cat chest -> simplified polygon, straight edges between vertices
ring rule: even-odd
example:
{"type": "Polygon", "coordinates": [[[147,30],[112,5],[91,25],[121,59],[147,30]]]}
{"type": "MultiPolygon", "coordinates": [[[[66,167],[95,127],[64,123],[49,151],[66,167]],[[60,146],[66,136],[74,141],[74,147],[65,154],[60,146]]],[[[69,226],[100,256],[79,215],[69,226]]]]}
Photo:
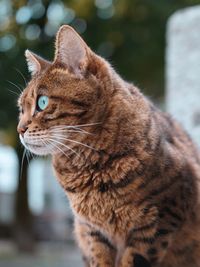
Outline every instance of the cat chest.
{"type": "Polygon", "coordinates": [[[123,200],[116,196],[110,195],[105,195],[94,193],[91,197],[91,195],[84,196],[81,194],[75,197],[71,193],[69,197],[71,204],[75,217],[99,230],[104,233],[111,239],[118,239],[125,238],[126,232],[129,228],[130,230],[134,224],[134,222],[137,218],[137,211],[133,205],[124,205],[123,200]]]}
{"type": "Polygon", "coordinates": [[[74,211],[76,217],[76,215],[86,220],[100,224],[107,222],[112,222],[112,219],[114,211],[116,207],[116,201],[113,197],[109,197],[103,196],[100,194],[94,192],[92,195],[88,194],[89,195],[81,193],[76,195],[69,194],[68,193],[72,208],[74,211]]]}

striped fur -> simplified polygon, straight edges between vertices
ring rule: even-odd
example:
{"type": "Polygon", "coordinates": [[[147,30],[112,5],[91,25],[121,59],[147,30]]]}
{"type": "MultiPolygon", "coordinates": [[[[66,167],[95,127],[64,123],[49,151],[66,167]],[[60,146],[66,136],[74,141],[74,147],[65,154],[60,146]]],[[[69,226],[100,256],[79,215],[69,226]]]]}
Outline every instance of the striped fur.
{"type": "Polygon", "coordinates": [[[25,112],[20,117],[18,129],[20,133],[23,127],[27,127],[24,138],[35,138],[39,143],[41,138],[44,144],[48,142],[48,138],[58,136],[57,145],[53,151],[49,151],[52,156],[52,162],[58,180],[68,196],[75,216],[75,232],[78,243],[82,251],[86,266],[93,267],[155,267],[181,267],[185,266],[200,267],[200,239],[199,200],[200,157],[198,151],[190,138],[176,121],[166,114],[157,109],[134,85],[126,83],[119,77],[105,60],[94,54],[70,27],[63,26],[57,36],[56,56],[54,62],[43,67],[32,79],[19,100],[19,104],[25,112]],[[41,94],[49,95],[49,106],[42,112],[33,112],[37,98],[41,94]],[[63,126],[80,126],[67,131],[63,126]],[[69,154],[66,145],[73,149],[69,154]],[[65,51],[65,45],[71,51],[65,51]]]}

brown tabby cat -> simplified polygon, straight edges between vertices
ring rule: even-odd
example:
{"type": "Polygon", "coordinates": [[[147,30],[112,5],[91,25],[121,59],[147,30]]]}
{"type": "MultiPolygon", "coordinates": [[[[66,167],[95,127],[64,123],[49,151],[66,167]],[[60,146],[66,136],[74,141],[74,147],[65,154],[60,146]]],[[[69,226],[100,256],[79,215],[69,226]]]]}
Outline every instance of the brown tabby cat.
{"type": "Polygon", "coordinates": [[[18,131],[22,142],[26,148],[38,155],[52,154],[53,166],[58,180],[68,196],[75,216],[75,231],[78,242],[83,254],[86,266],[95,267],[146,267],[151,266],[174,267],[200,267],[200,235],[198,178],[200,178],[200,156],[191,140],[178,124],[166,114],[158,110],[134,85],[127,83],[121,79],[106,61],[92,52],[76,32],[70,26],[62,26],[57,34],[55,58],[53,62],[48,62],[26,50],[26,56],[29,68],[32,73],[32,79],[20,97],[19,106],[21,110],[18,131]]]}

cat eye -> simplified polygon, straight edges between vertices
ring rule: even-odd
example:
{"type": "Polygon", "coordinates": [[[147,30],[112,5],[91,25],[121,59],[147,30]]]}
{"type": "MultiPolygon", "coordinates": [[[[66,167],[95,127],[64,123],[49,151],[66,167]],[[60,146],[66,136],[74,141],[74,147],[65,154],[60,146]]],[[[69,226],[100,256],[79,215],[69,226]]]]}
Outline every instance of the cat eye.
{"type": "Polygon", "coordinates": [[[42,111],[48,106],[49,98],[47,96],[43,95],[41,96],[39,96],[37,100],[37,104],[36,109],[38,111],[42,111]]]}

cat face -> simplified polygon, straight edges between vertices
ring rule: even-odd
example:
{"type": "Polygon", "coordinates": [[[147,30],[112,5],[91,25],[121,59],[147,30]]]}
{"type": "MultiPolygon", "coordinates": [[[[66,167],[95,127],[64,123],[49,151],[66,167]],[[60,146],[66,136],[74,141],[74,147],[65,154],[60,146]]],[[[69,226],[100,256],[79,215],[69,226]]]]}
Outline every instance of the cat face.
{"type": "MultiPolygon", "coordinates": [[[[27,87],[23,92],[18,101],[20,112],[18,128],[20,139],[23,145],[32,152],[39,155],[53,154],[58,153],[67,153],[74,151],[74,147],[84,143],[84,141],[89,139],[93,130],[99,124],[103,117],[109,100],[109,94],[101,82],[101,75],[105,76],[108,70],[105,62],[91,51],[74,30],[68,26],[62,26],[57,35],[56,48],[56,55],[53,63],[48,62],[26,50],[26,57],[29,68],[32,74],[32,78],[27,87]]],[[[109,74],[107,78],[107,83],[109,83],[109,74]]]]}

